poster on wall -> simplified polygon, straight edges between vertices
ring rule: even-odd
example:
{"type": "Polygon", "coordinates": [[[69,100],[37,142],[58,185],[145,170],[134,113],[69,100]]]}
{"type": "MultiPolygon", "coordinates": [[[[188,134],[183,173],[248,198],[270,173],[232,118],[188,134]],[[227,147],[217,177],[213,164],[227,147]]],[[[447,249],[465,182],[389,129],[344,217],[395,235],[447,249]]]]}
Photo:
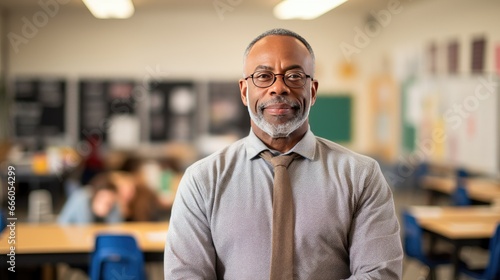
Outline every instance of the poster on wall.
{"type": "Polygon", "coordinates": [[[435,42],[431,42],[428,47],[427,57],[427,61],[428,73],[434,75],[438,72],[437,71],[438,65],[437,67],[438,61],[438,52],[437,43],[435,42]]]}
{"type": "Polygon", "coordinates": [[[196,116],[198,104],[198,96],[193,82],[189,81],[155,81],[150,87],[150,92],[148,109],[149,115],[149,140],[153,142],[164,141],[192,141],[196,135],[197,129],[196,116]]]}
{"type": "Polygon", "coordinates": [[[38,78],[16,78],[14,82],[14,106],[13,110],[14,116],[14,126],[16,138],[35,148],[42,146],[44,141],[50,138],[64,138],[66,131],[65,127],[66,99],[66,81],[62,79],[38,78]]]}
{"type": "Polygon", "coordinates": [[[498,76],[500,76],[500,44],[495,47],[495,69],[498,76]]]}
{"type": "MultiPolygon", "coordinates": [[[[111,139],[118,139],[135,143],[139,141],[140,135],[134,125],[138,120],[133,92],[135,84],[134,80],[116,79],[103,80],[99,79],[88,79],[79,81],[79,140],[85,140],[94,137],[98,141],[108,142],[111,139]],[[120,127],[120,131],[113,128],[120,127]],[[117,137],[120,133],[122,137],[117,137]],[[130,124],[128,127],[126,123],[130,124]]],[[[118,144],[113,141],[113,145],[122,145],[119,140],[118,144]]]]}
{"type": "Polygon", "coordinates": [[[459,42],[456,40],[454,40],[448,43],[447,49],[448,53],[447,54],[448,61],[447,62],[448,73],[451,74],[457,74],[459,69],[459,42]]]}
{"type": "Polygon", "coordinates": [[[481,38],[477,38],[473,39],[471,50],[472,48],[471,59],[471,72],[475,74],[479,74],[484,72],[486,45],[486,39],[483,37],[479,37],[481,38]]]}
{"type": "Polygon", "coordinates": [[[400,97],[397,84],[394,78],[390,75],[377,75],[373,77],[369,84],[369,90],[370,116],[371,153],[378,158],[390,162],[395,162],[397,157],[398,151],[397,147],[400,133],[400,127],[398,122],[399,116],[400,97]]]}

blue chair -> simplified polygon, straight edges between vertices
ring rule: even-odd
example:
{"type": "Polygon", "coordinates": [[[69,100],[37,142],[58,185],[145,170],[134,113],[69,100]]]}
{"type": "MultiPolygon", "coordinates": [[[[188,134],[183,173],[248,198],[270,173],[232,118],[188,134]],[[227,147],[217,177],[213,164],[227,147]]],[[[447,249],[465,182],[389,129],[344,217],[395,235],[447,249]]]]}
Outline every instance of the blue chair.
{"type": "Polygon", "coordinates": [[[462,168],[458,168],[456,171],[456,176],[459,178],[465,178],[470,177],[470,175],[469,173],[466,169],[462,168]]]}
{"type": "Polygon", "coordinates": [[[5,229],[7,225],[7,221],[3,211],[1,209],[0,212],[0,234],[5,229]]]}
{"type": "Polygon", "coordinates": [[[417,165],[417,166],[414,173],[414,188],[418,189],[422,189],[422,181],[425,176],[429,174],[429,164],[426,162],[422,162],[417,165]]]}
{"type": "Polygon", "coordinates": [[[91,258],[90,275],[90,279],[94,280],[123,279],[145,280],[146,276],[144,266],[145,265],[143,253],[139,248],[134,237],[129,235],[103,234],[99,234],[96,238],[95,249],[91,258]]]}
{"type": "Polygon", "coordinates": [[[456,187],[453,193],[452,194],[452,201],[454,206],[468,206],[472,205],[472,203],[462,177],[458,177],[456,187]]]}
{"type": "Polygon", "coordinates": [[[452,204],[455,206],[468,206],[472,205],[472,202],[468,194],[468,192],[466,188],[465,183],[466,178],[470,177],[469,173],[466,169],[462,168],[457,168],[456,173],[456,186],[455,190],[452,194],[452,204]]]}
{"type": "Polygon", "coordinates": [[[474,279],[483,280],[496,280],[500,279],[500,224],[498,224],[494,235],[490,241],[489,250],[490,254],[489,261],[486,268],[482,269],[472,269],[468,268],[465,264],[461,265],[460,272],[474,279]]]}
{"type": "Polygon", "coordinates": [[[404,240],[404,249],[407,256],[417,260],[429,268],[429,279],[433,280],[437,279],[436,276],[436,270],[435,270],[438,266],[451,264],[451,255],[446,253],[446,254],[431,254],[424,252],[423,239],[423,229],[419,226],[415,217],[406,211],[404,211],[403,214],[404,240]]]}

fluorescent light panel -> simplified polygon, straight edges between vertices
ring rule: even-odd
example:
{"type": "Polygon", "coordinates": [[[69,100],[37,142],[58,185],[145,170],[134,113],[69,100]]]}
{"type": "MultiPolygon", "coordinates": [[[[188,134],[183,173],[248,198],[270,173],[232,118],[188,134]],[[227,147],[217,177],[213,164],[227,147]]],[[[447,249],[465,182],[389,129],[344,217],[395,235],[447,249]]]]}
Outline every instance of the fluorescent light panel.
{"type": "Polygon", "coordinates": [[[287,19],[297,19],[310,20],[318,17],[347,1],[348,0],[285,0],[275,6],[274,10],[274,14],[277,18],[286,20],[287,19]]]}
{"type": "Polygon", "coordinates": [[[132,0],[83,0],[83,1],[92,14],[97,18],[103,19],[110,18],[128,18],[132,16],[134,12],[134,8],[132,0]]]}

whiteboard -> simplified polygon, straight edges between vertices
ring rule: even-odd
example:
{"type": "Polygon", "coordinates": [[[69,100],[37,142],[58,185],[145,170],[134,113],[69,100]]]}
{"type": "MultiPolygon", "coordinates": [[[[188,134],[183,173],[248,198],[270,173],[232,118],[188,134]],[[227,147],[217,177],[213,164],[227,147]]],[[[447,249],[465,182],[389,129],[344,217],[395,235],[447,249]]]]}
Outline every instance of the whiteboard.
{"type": "Polygon", "coordinates": [[[460,166],[471,170],[485,173],[496,174],[500,173],[500,115],[499,80],[498,76],[491,74],[461,77],[421,78],[415,82],[407,92],[409,101],[403,110],[407,113],[408,119],[416,129],[416,152],[420,152],[425,155],[425,160],[449,164],[455,166],[460,166]]]}

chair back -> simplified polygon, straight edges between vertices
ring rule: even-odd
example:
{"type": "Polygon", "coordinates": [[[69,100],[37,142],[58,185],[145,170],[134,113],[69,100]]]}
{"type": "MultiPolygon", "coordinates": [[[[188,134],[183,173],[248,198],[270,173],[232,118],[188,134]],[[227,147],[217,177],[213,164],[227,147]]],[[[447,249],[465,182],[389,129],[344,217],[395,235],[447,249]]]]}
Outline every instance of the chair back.
{"type": "Polygon", "coordinates": [[[47,222],[51,222],[54,218],[52,202],[52,197],[51,193],[47,190],[43,189],[36,190],[32,190],[29,194],[28,199],[28,220],[34,223],[47,222]]]}
{"type": "Polygon", "coordinates": [[[404,211],[403,214],[404,238],[404,250],[406,254],[410,257],[416,258],[417,259],[422,260],[426,257],[423,252],[423,242],[422,240],[423,236],[423,232],[422,228],[418,224],[416,218],[407,211],[404,211]]]}
{"type": "Polygon", "coordinates": [[[462,177],[458,177],[456,187],[452,195],[452,197],[453,205],[458,206],[470,206],[472,203],[465,185],[462,177]]]}
{"type": "Polygon", "coordinates": [[[414,173],[414,188],[420,189],[421,187],[422,189],[422,181],[425,176],[429,174],[429,166],[427,162],[422,162],[417,165],[417,166],[414,173]]]}
{"type": "Polygon", "coordinates": [[[456,176],[459,178],[465,178],[470,177],[469,173],[466,169],[462,168],[458,168],[456,171],[456,176]]]}
{"type": "Polygon", "coordinates": [[[0,141],[0,163],[4,162],[8,157],[10,149],[11,149],[12,144],[8,141],[0,141]]]}
{"type": "Polygon", "coordinates": [[[146,279],[144,258],[142,251],[139,248],[134,237],[130,235],[118,234],[100,234],[96,236],[95,249],[91,257],[90,276],[90,280],[124,279],[132,279],[139,280],[146,279]]]}
{"type": "Polygon", "coordinates": [[[7,220],[3,210],[0,210],[0,233],[6,228],[7,224],[7,220]]]}
{"type": "Polygon", "coordinates": [[[484,272],[484,278],[488,280],[493,280],[500,279],[500,224],[498,224],[494,236],[491,238],[489,247],[490,255],[489,261],[487,266],[484,272]]]}

